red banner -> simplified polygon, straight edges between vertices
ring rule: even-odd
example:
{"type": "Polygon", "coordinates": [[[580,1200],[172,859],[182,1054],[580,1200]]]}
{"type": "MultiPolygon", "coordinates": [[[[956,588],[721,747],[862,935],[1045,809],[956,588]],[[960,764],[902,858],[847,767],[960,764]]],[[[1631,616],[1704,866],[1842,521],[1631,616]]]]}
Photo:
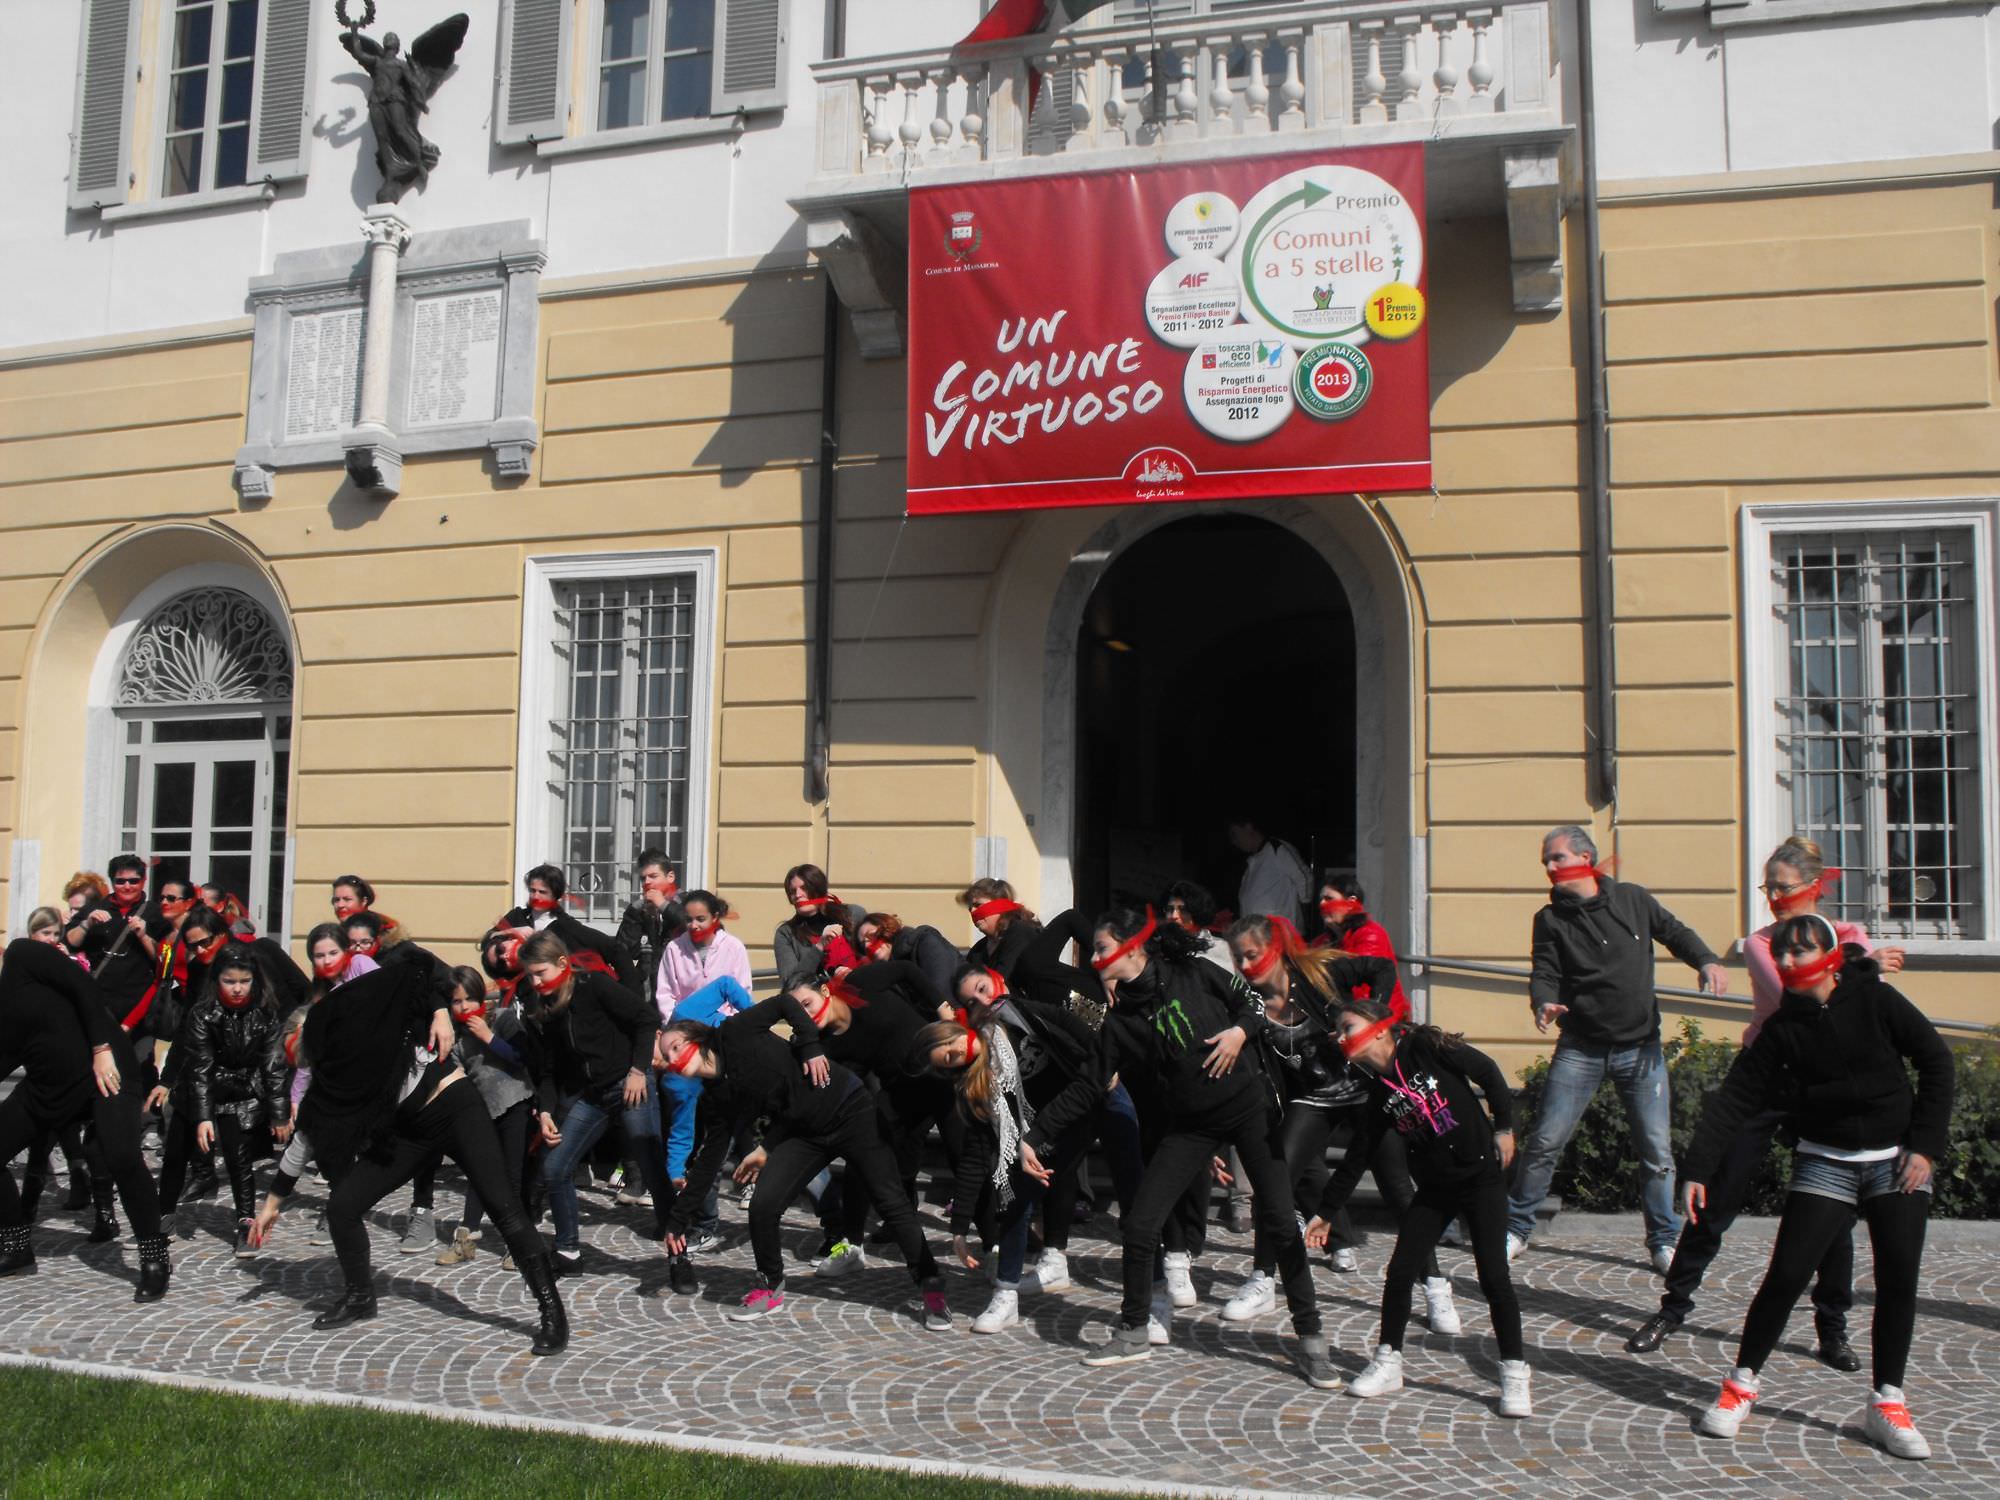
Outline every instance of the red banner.
{"type": "Polygon", "coordinates": [[[1410,145],[1337,152],[1312,152],[911,190],[909,211],[908,510],[912,514],[1075,505],[1178,502],[1254,496],[1425,490],[1431,485],[1423,147],[1410,145]]]}

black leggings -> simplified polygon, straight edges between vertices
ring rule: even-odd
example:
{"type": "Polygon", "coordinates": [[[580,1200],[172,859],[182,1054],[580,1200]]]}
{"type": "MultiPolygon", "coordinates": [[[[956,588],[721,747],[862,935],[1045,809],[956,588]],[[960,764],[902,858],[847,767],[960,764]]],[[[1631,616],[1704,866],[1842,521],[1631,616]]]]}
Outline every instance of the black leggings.
{"type": "MultiPolygon", "coordinates": [[[[1360,1118],[1365,1106],[1331,1111],[1296,1102],[1287,1107],[1281,1137],[1282,1154],[1291,1175],[1295,1203],[1303,1209],[1316,1205],[1329,1175],[1324,1158],[1334,1131],[1344,1125],[1352,1127],[1349,1150],[1360,1137],[1360,1118]]],[[[1385,1130],[1368,1162],[1378,1189],[1400,1224],[1416,1194],[1407,1169],[1406,1149],[1399,1133],[1385,1130]]],[[[1360,1241],[1345,1205],[1332,1220],[1330,1242],[1340,1248],[1354,1248],[1360,1241]]],[[[1277,1260],[1259,1238],[1256,1248],[1255,1268],[1268,1274],[1274,1269],[1277,1260]]],[[[1432,1245],[1423,1270],[1428,1278],[1440,1278],[1443,1274],[1432,1245]]]]}
{"type": "Polygon", "coordinates": [[[855,1090],[825,1135],[786,1137],[770,1147],[747,1212],[755,1264],[765,1285],[775,1290],[783,1285],[784,1271],[780,1226],[785,1208],[817,1173],[837,1158],[846,1161],[848,1192],[856,1187],[856,1177],[896,1240],[912,1276],[921,1283],[940,1274],[904,1185],[895,1152],[881,1138],[876,1103],[866,1090],[855,1090]]]}
{"type": "MultiPolygon", "coordinates": [[[[492,1120],[500,1151],[503,1170],[512,1196],[520,1201],[526,1160],[527,1140],[533,1102],[523,1099],[492,1120]]],[[[481,1223],[484,1208],[478,1187],[468,1182],[461,1224],[468,1232],[476,1231],[481,1223]]]]}
{"type": "Polygon", "coordinates": [[[1468,1182],[1418,1188],[1404,1218],[1386,1271],[1382,1304],[1380,1342],[1398,1351],[1402,1347],[1416,1281],[1435,1260],[1435,1247],[1444,1228],[1456,1217],[1463,1217],[1470,1230],[1480,1289],[1488,1304],[1502,1360],[1519,1360],[1525,1357],[1521,1313],[1506,1261],[1507,1187],[1496,1165],[1490,1163],[1468,1182]]]}
{"type": "MultiPolygon", "coordinates": [[[[956,1163],[962,1132],[949,1128],[955,1114],[955,1093],[949,1082],[925,1079],[896,1082],[873,1093],[879,1135],[895,1154],[905,1195],[913,1204],[918,1201],[916,1184],[926,1140],[933,1122],[940,1126],[949,1160],[956,1163]]],[[[839,1213],[835,1237],[860,1244],[871,1196],[852,1161],[843,1170],[839,1213]]]]}
{"type": "MultiPolygon", "coordinates": [[[[1706,1184],[1706,1207],[1684,1223],[1663,1288],[1660,1312],[1678,1322],[1692,1311],[1694,1296],[1745,1200],[1786,1112],[1775,1108],[1755,1114],[1741,1126],[1706,1184]]],[[[1853,1299],[1854,1251],[1851,1231],[1835,1234],[1819,1264],[1812,1294],[1816,1327],[1822,1339],[1846,1336],[1853,1299]]]]}
{"type": "Polygon", "coordinates": [[[31,1079],[0,1104],[0,1229],[23,1225],[21,1198],[11,1173],[3,1166],[46,1134],[82,1118],[92,1125],[97,1148],[124,1204],[134,1235],[142,1240],[160,1235],[160,1212],[156,1188],[141,1153],[142,1094],[138,1068],[128,1053],[118,1057],[124,1087],[108,1098],[98,1093],[93,1081],[87,1101],[60,1117],[38,1111],[30,1096],[31,1079]]]}
{"type": "MultiPolygon", "coordinates": [[[[214,1119],[216,1136],[229,1176],[234,1210],[239,1219],[251,1218],[256,1210],[254,1198],[256,1155],[269,1131],[260,1118],[247,1128],[232,1114],[223,1110],[214,1119]]],[[[196,1122],[188,1110],[178,1109],[169,1124],[163,1151],[159,1185],[161,1213],[175,1213],[185,1181],[185,1170],[195,1149],[196,1122]]]]}
{"type": "Polygon", "coordinates": [[[447,1086],[417,1112],[413,1119],[399,1119],[388,1157],[362,1156],[335,1184],[327,1210],[327,1226],[348,1285],[366,1284],[370,1273],[369,1241],[361,1217],[388,1195],[414,1178],[426,1162],[440,1155],[451,1157],[478,1193],[520,1267],[547,1253],[543,1240],[529,1224],[517,1191],[510,1188],[498,1138],[475,1085],[463,1077],[447,1086]]]}
{"type": "MultiPolygon", "coordinates": [[[[1868,1225],[1874,1254],[1876,1291],[1871,1338],[1874,1385],[1902,1387],[1914,1328],[1918,1279],[1932,1195],[1896,1192],[1869,1198],[1858,1211],[1868,1225]]],[[[1759,1371],[1782,1337],[1789,1316],[1834,1240],[1850,1235],[1857,1210],[1847,1203],[1821,1195],[1793,1192],[1787,1197],[1769,1267],[1748,1312],[1737,1363],[1753,1372],[1759,1371]]]]}
{"type": "Polygon", "coordinates": [[[1257,1232],[1277,1248],[1276,1260],[1295,1330],[1302,1336],[1317,1334],[1321,1327],[1307,1253],[1295,1214],[1287,1168],[1279,1153],[1279,1118],[1260,1087],[1244,1091],[1238,1104],[1211,1121],[1178,1123],[1158,1143],[1147,1162],[1123,1229],[1121,1322],[1125,1328],[1143,1327],[1148,1320],[1156,1259],[1167,1221],[1197,1181],[1206,1186],[1213,1158],[1233,1144],[1238,1150],[1252,1190],[1257,1232]]]}

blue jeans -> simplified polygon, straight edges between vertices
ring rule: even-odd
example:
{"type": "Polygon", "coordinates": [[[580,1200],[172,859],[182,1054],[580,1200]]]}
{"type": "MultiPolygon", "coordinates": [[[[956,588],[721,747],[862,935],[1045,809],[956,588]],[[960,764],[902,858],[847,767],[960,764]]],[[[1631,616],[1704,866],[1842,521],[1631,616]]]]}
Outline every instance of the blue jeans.
{"type": "Polygon", "coordinates": [[[1642,1201],[1648,1249],[1672,1248],[1682,1227],[1674,1205],[1675,1172],[1670,1139],[1670,1100],[1666,1068],[1659,1039],[1618,1047],[1563,1037],[1555,1049],[1533,1130],[1524,1147],[1508,1205],[1509,1231],[1524,1242],[1533,1234],[1536,1212],[1548,1192],[1556,1166],[1601,1082],[1609,1076],[1624,1105],[1642,1173],[1642,1201]]]}
{"type": "Polygon", "coordinates": [[[543,1157],[543,1173],[555,1228],[555,1248],[574,1251],[580,1243],[575,1171],[615,1119],[619,1119],[625,1134],[627,1150],[637,1160],[653,1200],[656,1228],[663,1223],[675,1196],[666,1168],[660,1132],[659,1102],[653,1078],[648,1073],[645,1097],[637,1107],[623,1106],[621,1085],[594,1096],[578,1096],[565,1102],[558,1122],[562,1141],[543,1157]]]}

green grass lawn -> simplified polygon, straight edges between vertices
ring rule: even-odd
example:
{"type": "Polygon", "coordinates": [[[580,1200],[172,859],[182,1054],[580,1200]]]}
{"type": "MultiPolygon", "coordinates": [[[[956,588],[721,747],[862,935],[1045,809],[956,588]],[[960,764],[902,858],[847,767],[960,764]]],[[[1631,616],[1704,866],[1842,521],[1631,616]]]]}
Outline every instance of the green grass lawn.
{"type": "Polygon", "coordinates": [[[498,1497],[603,1497],[798,1500],[985,1500],[989,1497],[1074,1496],[1078,1491],[1022,1488],[868,1470],[761,1462],[563,1435],[498,1429],[429,1418],[212,1393],[36,1370],[0,1369],[0,1495],[15,1500],[96,1496],[166,1500],[170,1497],[341,1500],[351,1496],[498,1497]]]}

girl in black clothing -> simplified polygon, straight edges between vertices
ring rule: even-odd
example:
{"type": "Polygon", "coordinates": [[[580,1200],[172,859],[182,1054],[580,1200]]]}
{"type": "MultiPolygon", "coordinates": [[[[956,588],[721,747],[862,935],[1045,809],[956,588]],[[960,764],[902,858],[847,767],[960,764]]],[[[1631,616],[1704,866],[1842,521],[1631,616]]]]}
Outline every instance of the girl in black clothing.
{"type": "Polygon", "coordinates": [[[893,959],[917,964],[941,995],[951,992],[956,974],[963,961],[957,949],[935,928],[927,925],[908,928],[894,913],[869,913],[857,928],[855,945],[864,965],[893,959]]]}
{"type": "MultiPolygon", "coordinates": [[[[219,1144],[228,1171],[237,1221],[235,1252],[240,1258],[250,1256],[249,1231],[254,1215],[255,1162],[271,1133],[284,1145],[291,1133],[286,1064],[283,1049],[283,1021],[270,995],[270,983],[245,946],[228,947],[217,957],[169,1059],[167,1073],[180,1075],[173,1133],[189,1132],[196,1150],[205,1153],[219,1144]]],[[[185,1152],[177,1154],[170,1136],[162,1168],[160,1197],[164,1214],[176,1211],[185,1152]]]]}
{"type": "Polygon", "coordinates": [[[960,894],[959,901],[967,909],[974,927],[981,935],[967,954],[967,962],[979,968],[992,970],[1005,977],[1011,975],[1016,961],[1041,929],[1034,913],[1019,903],[1009,882],[994,877],[976,881],[960,894]]]}
{"type": "Polygon", "coordinates": [[[1388,1000],[1343,1000],[1337,1016],[1341,1048],[1372,1080],[1364,1134],[1328,1184],[1305,1237],[1314,1248],[1326,1244],[1331,1222],[1358,1183],[1380,1137],[1393,1129],[1405,1139],[1417,1193],[1402,1218],[1398,1239],[1385,1274],[1379,1346],[1373,1359],[1348,1389],[1361,1399],[1395,1392],[1403,1386],[1402,1347],[1415,1281],[1433,1256],[1439,1234],[1457,1216],[1470,1227],[1481,1290],[1489,1304],[1501,1358],[1500,1416],[1525,1419],[1532,1411],[1520,1311],[1506,1263],[1506,1170],[1514,1156],[1511,1088],[1493,1059],[1433,1026],[1401,1022],[1388,1000]],[[1474,1087],[1483,1092],[1492,1123],[1474,1095],[1474,1087]]]}
{"type": "Polygon", "coordinates": [[[1931,1449],[1908,1415],[1903,1386],[1913,1328],[1934,1161],[1946,1150],[1955,1077],[1952,1055],[1928,1018],[1880,977],[1880,967],[1857,946],[1843,946],[1828,919],[1816,913],[1789,918],[1771,936],[1771,951],[1785,989],[1778,1008],[1708,1102],[1683,1170],[1685,1210],[1691,1221],[1708,1207],[1706,1186],[1743,1121],[1774,1102],[1788,1102],[1797,1139],[1790,1187],[1767,1274],[1748,1312],[1734,1372],[1699,1425],[1703,1433],[1733,1438],[1759,1394],[1758,1374],[1780,1339],[1792,1310],[1836,1237],[1848,1234],[1857,1215],[1867,1222],[1875,1257],[1876,1295],[1872,1337],[1873,1383],[1864,1423],[1867,1436],[1897,1458],[1928,1459],[1931,1449]],[[1906,1061],[1918,1070],[1918,1088],[1911,1090],[1906,1061]]]}
{"type": "Polygon", "coordinates": [[[561,1101],[555,1117],[544,1116],[544,1134],[553,1148],[543,1157],[543,1176],[555,1225],[558,1270],[575,1270],[582,1258],[575,1173],[595,1144],[616,1122],[623,1130],[626,1153],[636,1159],[653,1203],[655,1239],[661,1237],[676,1191],[667,1173],[653,1065],[659,1013],[600,968],[586,968],[583,954],[573,955],[553,932],[543,932],[521,946],[520,963],[534,996],[523,1010],[528,1029],[548,1055],[561,1101]]]}
{"type": "Polygon", "coordinates": [[[1145,913],[1116,909],[1094,924],[1092,963],[1110,1000],[1091,1069],[1065,1087],[1039,1116],[1025,1135],[1020,1163],[1033,1175],[1045,1173],[1040,1154],[1100,1102],[1113,1073],[1132,1088],[1142,1121],[1152,1117],[1162,1128],[1122,1227],[1124,1292],[1120,1325],[1110,1341],[1084,1356],[1089,1366],[1122,1363],[1150,1356],[1149,1307],[1163,1229],[1175,1205],[1228,1145],[1237,1147],[1254,1191],[1257,1224],[1275,1247],[1299,1345],[1294,1356],[1309,1383],[1320,1389],[1339,1389],[1320,1322],[1305,1246],[1294,1214],[1289,1179],[1277,1149],[1277,1101],[1251,1042],[1263,1033],[1264,1021],[1249,987],[1199,956],[1194,935],[1145,913]]]}
{"type": "Polygon", "coordinates": [[[354,1164],[335,1184],[326,1217],[343,1276],[343,1293],[313,1324],[325,1331],[375,1317],[377,1308],[364,1215],[440,1153],[456,1162],[494,1219],[540,1309],[540,1324],[531,1352],[548,1356],[567,1346],[568,1325],[545,1246],[510,1187],[498,1140],[478,1089],[451,1057],[456,1035],[447,1010],[436,1005],[423,969],[406,963],[357,978],[332,991],[308,1012],[299,1045],[313,1072],[291,1141],[249,1235],[252,1247],[263,1246],[310,1153],[351,1156],[354,1164]]]}
{"type": "Polygon", "coordinates": [[[170,1271],[166,1236],[160,1232],[157,1194],[140,1151],[141,1125],[139,1069],[128,1040],[114,1023],[88,977],[66,956],[48,944],[24,937],[9,944],[0,968],[0,1034],[26,1076],[0,1104],[0,1276],[33,1271],[35,1258],[15,1183],[4,1164],[43,1137],[79,1120],[87,1120],[134,1229],[140,1264],[136,1302],[152,1302],[164,1295],[170,1271]]]}
{"type": "MultiPolygon", "coordinates": [[[[1263,1000],[1267,1057],[1286,1101],[1281,1137],[1282,1154],[1290,1172],[1296,1204],[1316,1204],[1327,1180],[1325,1152],[1336,1130],[1351,1130],[1350,1151],[1359,1151],[1366,1129],[1370,1090],[1367,1075],[1348,1064],[1333,1033],[1333,1016],[1341,1004],[1359,994],[1390,994],[1394,991],[1395,965],[1375,956],[1347,956],[1327,948],[1305,948],[1287,922],[1264,916],[1238,918],[1228,937],[1242,973],[1263,1000]]],[[[1400,1134],[1382,1131],[1367,1162],[1385,1199],[1400,1221],[1414,1195],[1400,1134]]],[[[1261,1242],[1256,1247],[1252,1273],[1224,1307],[1223,1321],[1246,1322],[1275,1308],[1274,1256],[1261,1242]]],[[[1432,1330],[1455,1335],[1461,1328],[1449,1283],[1437,1262],[1434,1247],[1426,1261],[1424,1287],[1432,1330]]],[[[1358,1239],[1343,1207],[1333,1221],[1333,1241],[1350,1246],[1358,1239]]],[[[1355,1269],[1350,1249],[1348,1263],[1339,1269],[1355,1269]]]]}
{"type": "MultiPolygon", "coordinates": [[[[862,965],[844,979],[797,986],[790,991],[816,1029],[823,1052],[831,1061],[873,1080],[880,1136],[895,1154],[906,1195],[917,1202],[915,1186],[925,1140],[933,1123],[943,1124],[951,1114],[951,1090],[932,1077],[914,1076],[906,1069],[919,1031],[949,1009],[944,994],[917,965],[895,959],[862,965]]],[[[838,1276],[866,1267],[861,1241],[870,1200],[859,1173],[851,1166],[843,1174],[838,1215],[823,1220],[825,1243],[813,1266],[817,1275],[838,1276]]]]}
{"type": "Polygon", "coordinates": [[[941,1274],[903,1186],[894,1154],[880,1137],[876,1109],[858,1075],[827,1060],[810,1015],[791,994],[779,994],[711,1028],[690,1020],[672,1020],[662,1035],[666,1066],[678,1075],[706,1080],[698,1122],[701,1136],[672,1215],[666,1244],[675,1254],[685,1250],[686,1237],[729,1148],[736,1127],[761,1118],[767,1122],[762,1144],[739,1168],[739,1175],[755,1174],[756,1186],[749,1208],[749,1227],[759,1279],[730,1319],[749,1322],[778,1312],[784,1304],[784,1264],[778,1226],[786,1206],[818,1171],[840,1158],[857,1171],[898,1243],[911,1274],[923,1291],[926,1329],[948,1332],[952,1325],[941,1274]],[[790,1047],[770,1031],[781,1020],[793,1031],[790,1047]]]}
{"type": "MultiPolygon", "coordinates": [[[[965,1237],[973,1229],[973,1205],[989,1190],[999,1210],[996,1241],[994,1291],[987,1307],[972,1321],[974,1333],[995,1334],[1019,1322],[1018,1303],[1030,1227],[1036,1206],[1045,1201],[1049,1182],[1086,1151],[1100,1129],[1102,1110],[1087,1113],[1053,1142],[1044,1172],[1030,1172],[1023,1164],[1022,1143],[1038,1114],[1076,1079],[1091,1073],[1098,1040],[1087,1025],[1062,1002],[1048,1000],[982,973],[984,999],[975,1018],[961,1011],[954,1020],[927,1025],[915,1039],[921,1064],[952,1081],[961,1111],[974,1127],[966,1132],[957,1165],[952,1224],[954,1255],[971,1269],[980,1263],[965,1237]]],[[[1134,1140],[1129,1171],[1115,1171],[1122,1208],[1131,1203],[1140,1168],[1134,1140]]],[[[1043,935],[1058,953],[1067,913],[1043,935]]],[[[1040,965],[1032,948],[1016,972],[1023,976],[1040,965]]]]}

